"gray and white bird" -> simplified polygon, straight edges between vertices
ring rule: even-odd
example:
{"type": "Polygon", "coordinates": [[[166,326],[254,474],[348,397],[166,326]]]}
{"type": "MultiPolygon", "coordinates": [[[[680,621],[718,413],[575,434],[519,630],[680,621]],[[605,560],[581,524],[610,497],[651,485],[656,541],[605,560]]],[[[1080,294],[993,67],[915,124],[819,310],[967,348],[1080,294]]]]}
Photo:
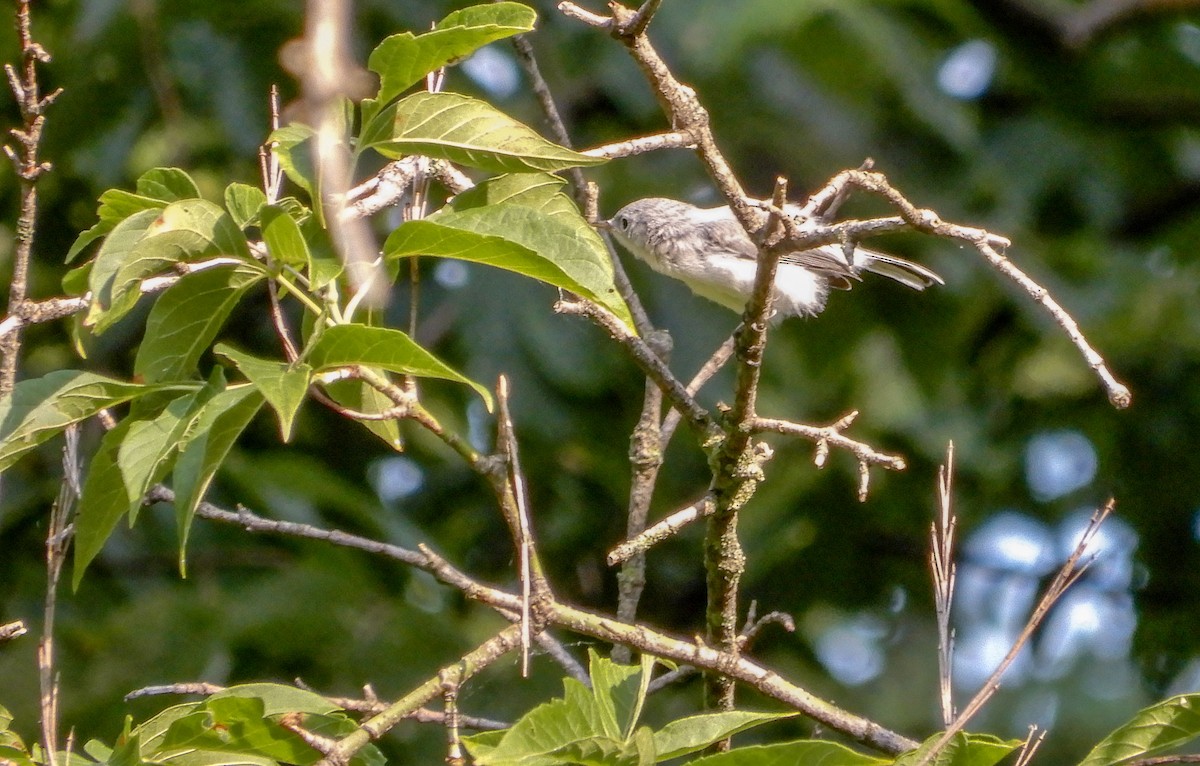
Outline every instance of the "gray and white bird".
{"type": "MultiPolygon", "coordinates": [[[[757,265],[758,249],[728,206],[705,209],[668,198],[644,198],[624,206],[606,223],[613,236],[629,251],[657,271],[686,283],[694,293],[740,313],[751,296],[757,265]]],[[[880,274],[918,291],[943,282],[939,275],[918,263],[856,246],[850,261],[841,245],[831,244],[784,254],[778,265],[773,300],[775,322],[789,316],[813,316],[824,309],[830,288],[849,289],[864,271],[880,274]]]]}

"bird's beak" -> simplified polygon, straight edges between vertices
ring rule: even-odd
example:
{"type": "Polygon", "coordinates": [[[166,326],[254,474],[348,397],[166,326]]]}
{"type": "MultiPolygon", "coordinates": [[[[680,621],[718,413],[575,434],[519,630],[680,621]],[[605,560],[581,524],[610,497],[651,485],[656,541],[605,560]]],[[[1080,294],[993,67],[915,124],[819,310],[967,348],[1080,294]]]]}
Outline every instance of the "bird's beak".
{"type": "Polygon", "coordinates": [[[602,219],[594,222],[593,224],[596,229],[604,231],[612,231],[612,225],[610,221],[602,219]]]}

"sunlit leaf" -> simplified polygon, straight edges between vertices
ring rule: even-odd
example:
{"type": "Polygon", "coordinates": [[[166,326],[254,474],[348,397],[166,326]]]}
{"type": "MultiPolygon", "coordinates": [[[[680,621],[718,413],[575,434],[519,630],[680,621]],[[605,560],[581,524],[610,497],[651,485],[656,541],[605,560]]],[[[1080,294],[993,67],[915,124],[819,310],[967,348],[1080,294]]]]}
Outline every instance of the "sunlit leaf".
{"type": "Polygon", "coordinates": [[[281,437],[286,442],[290,439],[296,414],[307,392],[312,372],[310,365],[300,362],[292,364],[281,361],[262,359],[221,344],[216,347],[216,353],[228,358],[264,396],[267,402],[275,411],[279,420],[281,437]]]}
{"type": "Polygon", "coordinates": [[[508,203],[438,214],[432,218],[406,222],[396,229],[385,242],[384,253],[389,258],[426,255],[454,258],[481,263],[521,274],[580,295],[607,307],[630,327],[633,323],[628,309],[615,289],[611,263],[606,250],[596,234],[581,218],[568,223],[562,215],[548,215],[533,208],[508,203]]]}
{"type": "Polygon", "coordinates": [[[843,745],[828,741],[801,740],[767,745],[747,746],[699,758],[689,762],[689,766],[795,766],[800,763],[806,766],[878,766],[891,763],[891,759],[879,758],[858,753],[843,745]]]}
{"type": "Polygon", "coordinates": [[[156,301],[147,320],[145,336],[135,360],[135,373],[148,382],[177,380],[193,376],[202,353],[208,348],[230,314],[250,287],[264,277],[261,272],[247,265],[213,267],[187,276],[164,292],[156,301]]]}
{"type": "Polygon", "coordinates": [[[431,72],[465,57],[479,48],[493,41],[532,30],[537,17],[533,9],[515,2],[501,2],[492,4],[472,6],[453,12],[436,24],[432,31],[417,35],[407,32],[388,37],[374,49],[368,60],[368,68],[380,75],[380,90],[376,100],[383,105],[390,101],[431,72]]]}
{"type": "Polygon", "coordinates": [[[699,751],[735,734],[763,724],[797,716],[796,712],[758,712],[733,710],[700,714],[673,720],[654,734],[657,755],[662,760],[678,757],[699,751]]]}
{"type": "Polygon", "coordinates": [[[399,330],[361,325],[339,325],[325,329],[309,352],[306,360],[316,371],[352,365],[375,367],[413,376],[438,378],[467,384],[482,396],[490,411],[493,398],[487,389],[452,369],[399,330]]]}
{"type": "MultiPolygon", "coordinates": [[[[940,751],[928,762],[929,766],[993,766],[1021,745],[1021,740],[1004,740],[994,736],[985,734],[970,734],[959,732],[952,737],[940,751]]],[[[902,755],[894,761],[897,766],[912,766],[925,760],[926,754],[940,740],[941,734],[935,734],[926,739],[920,747],[902,755]]]]}
{"type": "Polygon", "coordinates": [[[194,180],[184,171],[178,168],[152,168],[141,175],[136,182],[137,194],[167,202],[173,202],[182,200],[200,198],[200,192],[194,180]]]}
{"type": "Polygon", "coordinates": [[[101,410],[152,392],[166,389],[161,386],[146,386],[114,379],[88,372],[72,370],[58,370],[39,378],[18,382],[10,396],[0,400],[0,471],[5,470],[30,449],[54,436],[70,425],[92,416],[101,410]]]}
{"type": "Polygon", "coordinates": [[[73,585],[77,588],[87,567],[99,552],[121,518],[129,514],[131,524],[147,490],[168,472],[180,442],[200,407],[213,392],[207,387],[174,399],[155,415],[142,418],[131,414],[105,435],[91,462],[81,495],[75,525],[73,585]]]}
{"type": "Polygon", "coordinates": [[[244,229],[249,225],[256,222],[260,210],[267,202],[265,193],[259,188],[242,183],[235,182],[226,187],[224,198],[225,208],[238,226],[244,229]]]}
{"type": "Polygon", "coordinates": [[[461,94],[418,92],[385,109],[364,129],[360,140],[363,148],[370,147],[389,157],[417,154],[443,159],[497,173],[532,171],[555,171],[571,167],[599,165],[606,160],[581,154],[548,141],[527,126],[507,116],[488,103],[461,94]]]}
{"type": "Polygon", "coordinates": [[[217,394],[205,404],[181,447],[181,451],[174,470],[175,505],[180,541],[180,571],[185,569],[184,552],[195,511],[218,469],[236,440],[264,403],[263,395],[250,384],[229,388],[217,394]]]}
{"type": "Polygon", "coordinates": [[[263,238],[272,257],[279,263],[295,267],[307,266],[311,257],[308,246],[296,221],[282,208],[275,206],[264,206],[261,212],[261,223],[263,238]]]}
{"type": "Polygon", "coordinates": [[[1142,710],[1129,721],[1114,731],[1092,749],[1079,766],[1117,766],[1135,759],[1150,757],[1183,746],[1200,735],[1200,693],[1180,695],[1167,699],[1142,710]]]}

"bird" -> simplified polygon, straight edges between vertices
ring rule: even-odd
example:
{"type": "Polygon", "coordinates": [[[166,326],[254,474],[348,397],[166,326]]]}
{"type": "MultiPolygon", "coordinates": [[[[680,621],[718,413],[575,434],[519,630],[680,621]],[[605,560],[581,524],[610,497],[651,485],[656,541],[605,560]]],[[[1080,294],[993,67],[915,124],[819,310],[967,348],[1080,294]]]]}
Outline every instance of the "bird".
{"type": "MultiPolygon", "coordinates": [[[[728,206],[701,208],[678,200],[654,197],[628,203],[603,224],[628,251],[657,271],[686,283],[695,294],[741,313],[751,296],[756,273],[758,248],[728,206]]],[[[814,316],[824,310],[830,289],[849,289],[854,281],[860,281],[862,271],[882,275],[917,291],[945,283],[938,274],[922,265],[898,257],[856,246],[850,258],[840,244],[830,244],[785,253],[780,259],[775,280],[773,323],[791,316],[814,316]]]]}

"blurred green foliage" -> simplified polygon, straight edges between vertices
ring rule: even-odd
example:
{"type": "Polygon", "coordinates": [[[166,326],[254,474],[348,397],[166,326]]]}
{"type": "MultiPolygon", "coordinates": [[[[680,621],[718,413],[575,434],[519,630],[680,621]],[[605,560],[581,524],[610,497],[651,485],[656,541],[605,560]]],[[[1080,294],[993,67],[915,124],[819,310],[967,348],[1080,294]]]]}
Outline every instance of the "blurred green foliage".
{"type": "MultiPolygon", "coordinates": [[[[876,280],[834,297],[821,318],[788,322],[771,337],[759,411],[816,424],[861,409],[851,435],[908,457],[903,474],[873,473],[870,500],[856,503],[854,460],[836,451],[824,472],[813,469],[810,445],[780,441],[765,484],[740,525],[749,560],[745,597],[797,616],[797,635],[768,630],[756,648],[769,663],[818,693],[917,738],[937,728],[935,644],[924,556],[937,466],[950,439],[957,447],[956,499],[964,536],[1004,508],[1050,523],[1112,495],[1139,542],[1133,574],[1138,624],[1130,657],[1084,656],[1065,673],[1011,684],[972,729],[1022,736],[1029,720],[1053,721],[1045,759],[1079,758],[1106,732],[1149,701],[1198,681],[1200,598],[1200,299],[1200,18],[1184,11],[1126,18],[1071,45],[1034,3],[896,0],[666,0],[650,34],[678,76],[701,93],[724,149],[752,192],[763,194],[781,173],[797,194],[870,157],[912,201],[1012,238],[1011,258],[1052,291],[1135,394],[1131,410],[1114,412],[1076,352],[1041,310],[967,250],[912,234],[882,244],[939,270],[948,286],[916,295],[876,280]],[[1081,433],[1096,450],[1095,480],[1049,501],[1030,490],[1025,461],[1031,437],[1062,428],[1081,433]],[[874,678],[850,687],[825,671],[814,648],[826,627],[850,617],[870,617],[886,664],[874,678]],[[996,66],[979,97],[953,98],[937,78],[968,41],[986,42],[996,66]],[[1120,690],[1098,689],[1097,678],[1123,673],[1120,690]]],[[[498,619],[405,568],[311,542],[260,539],[202,522],[191,531],[188,580],[178,579],[172,514],[159,508],[111,540],[76,593],[62,593],[59,621],[63,718],[85,736],[115,737],[127,711],[143,719],[165,704],[153,699],[121,704],[122,694],[149,683],[302,679],[319,690],[349,695],[368,682],[385,699],[398,695],[495,629],[498,619]]],[[[58,295],[69,243],[93,222],[96,196],[154,166],[185,166],[211,200],[232,180],[257,183],[257,148],[268,132],[267,88],[277,83],[288,103],[298,90],[278,52],[302,31],[302,4],[280,0],[120,2],[37,3],[34,34],[54,56],[43,82],[66,90],[49,112],[43,156],[56,164],[43,183],[32,296],[58,295]]],[[[611,341],[580,320],[552,314],[553,291],[510,274],[469,267],[464,285],[424,259],[420,340],[478,381],[509,375],[537,533],[559,594],[586,605],[610,606],[616,587],[603,555],[624,533],[628,438],[641,404],[642,379],[611,341]]],[[[311,403],[300,412],[293,445],[281,446],[271,417],[257,419],[215,485],[212,500],[411,545],[424,540],[480,578],[512,583],[512,548],[485,486],[452,455],[415,430],[402,457],[311,403]]],[[[541,3],[533,44],[579,148],[670,127],[622,47],[541,3]]],[[[59,477],[57,449],[46,448],[5,474],[0,519],[0,620],[40,618],[45,517],[59,477]]],[[[628,269],[653,318],[674,334],[673,367],[687,378],[738,321],[634,263],[628,269]]],[[[585,172],[600,184],[602,211],[650,194],[716,203],[700,163],[682,150],[625,159],[585,172]]],[[[652,553],[643,616],[685,634],[700,630],[704,588],[697,529],[652,553]]],[[[559,689],[559,669],[543,657],[524,683],[511,662],[491,669],[462,693],[463,712],[512,719],[559,689]]],[[[385,35],[427,26],[462,3],[369,0],[356,4],[360,61],[385,35]]],[[[38,708],[33,638],[0,648],[0,699],[32,739],[38,708]]],[[[681,432],[673,443],[654,504],[660,515],[697,498],[708,476],[701,455],[681,432]]],[[[65,324],[30,329],[21,371],[31,377],[75,363],[65,324]]],[[[128,375],[142,324],[134,316],[87,348],[92,370],[128,375]]],[[[491,420],[458,388],[429,384],[426,395],[440,416],[486,444],[491,420]]],[[[527,87],[500,95],[456,68],[448,89],[482,96],[529,125],[545,125],[527,87]]],[[[381,744],[390,758],[407,763],[440,756],[442,732],[409,725],[381,744]]],[[[248,350],[273,348],[263,298],[236,311],[227,339],[248,350]]],[[[697,704],[697,686],[652,698],[649,716],[668,720],[697,704]]],[[[14,176],[0,174],[0,205],[16,211],[14,176]]],[[[729,395],[729,377],[718,377],[701,396],[710,405],[729,395]]],[[[2,266],[11,265],[12,212],[0,229],[2,266]]],[[[507,72],[514,58],[503,42],[484,71],[507,72]]],[[[884,213],[880,202],[855,199],[849,215],[884,213]]],[[[2,29],[0,59],[16,59],[13,31],[2,29]]],[[[388,312],[403,327],[408,299],[399,294],[388,312]]],[[[786,722],[770,731],[807,731],[805,722],[786,722]]]]}

